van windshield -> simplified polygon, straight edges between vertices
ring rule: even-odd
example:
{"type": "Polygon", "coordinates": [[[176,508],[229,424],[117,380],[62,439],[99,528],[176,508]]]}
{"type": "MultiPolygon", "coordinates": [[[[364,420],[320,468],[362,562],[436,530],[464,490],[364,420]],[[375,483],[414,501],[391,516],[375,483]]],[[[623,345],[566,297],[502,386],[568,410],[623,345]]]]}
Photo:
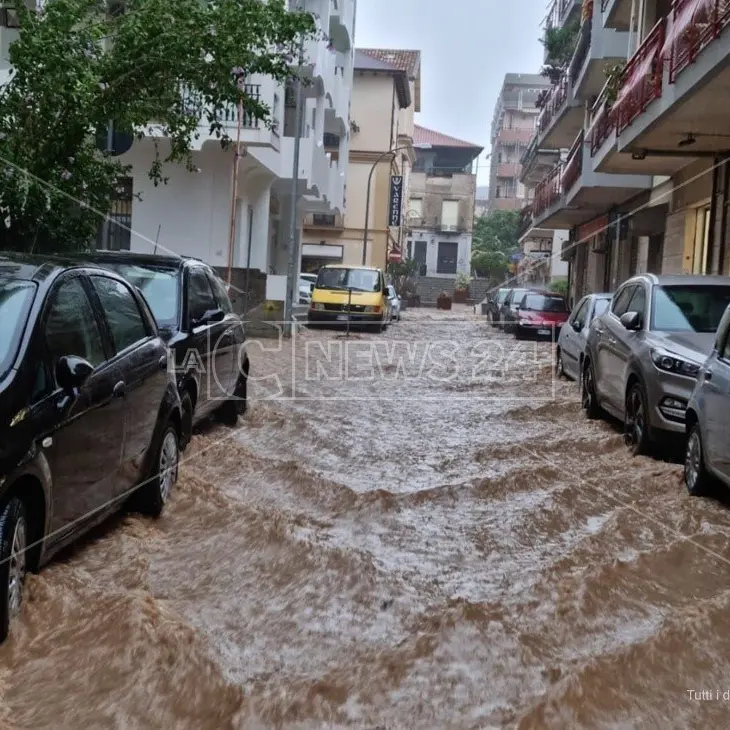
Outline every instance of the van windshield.
{"type": "Polygon", "coordinates": [[[317,280],[316,288],[334,290],[349,290],[364,292],[381,292],[380,281],[380,275],[378,270],[338,268],[323,268],[319,273],[317,280]]]}
{"type": "Polygon", "coordinates": [[[36,287],[34,282],[19,280],[0,279],[0,378],[4,377],[12,365],[35,293],[36,287]]]}

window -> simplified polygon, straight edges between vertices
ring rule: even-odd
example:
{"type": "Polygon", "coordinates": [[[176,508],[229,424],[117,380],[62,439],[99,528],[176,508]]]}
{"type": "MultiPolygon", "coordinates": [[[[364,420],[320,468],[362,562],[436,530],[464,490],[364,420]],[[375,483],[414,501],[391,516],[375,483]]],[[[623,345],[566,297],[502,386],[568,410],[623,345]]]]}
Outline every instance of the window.
{"type": "Polygon", "coordinates": [[[678,285],[674,286],[654,286],[651,329],[656,331],[691,332],[699,332],[712,333],[716,332],[726,308],[730,302],[730,287],[705,285],[678,285]]]}
{"type": "Polygon", "coordinates": [[[540,312],[557,312],[561,313],[567,311],[567,307],[563,298],[559,296],[554,296],[538,294],[528,294],[524,296],[521,306],[522,309],[540,312]]]}
{"type": "Polygon", "coordinates": [[[119,352],[147,338],[149,334],[146,324],[131,290],[125,284],[103,276],[91,276],[92,281],[98,295],[111,332],[115,347],[115,351],[119,352]]]}
{"type": "Polygon", "coordinates": [[[333,227],[336,223],[336,218],[335,214],[329,214],[314,213],[312,216],[312,226],[318,226],[333,227]]]}
{"type": "Polygon", "coordinates": [[[63,356],[77,356],[85,359],[93,366],[98,366],[106,359],[101,336],[94,313],[80,278],[77,277],[62,283],[56,290],[52,297],[45,324],[45,337],[51,361],[54,365],[63,356]]]}
{"type": "Polygon", "coordinates": [[[133,190],[133,181],[130,176],[119,179],[111,200],[111,207],[108,226],[102,225],[97,236],[97,248],[113,250],[130,250],[131,236],[133,190]],[[107,240],[102,240],[106,230],[107,240]]]}
{"type": "Polygon", "coordinates": [[[637,286],[628,306],[627,311],[637,312],[641,314],[642,318],[645,317],[646,311],[646,294],[643,286],[637,286]]]}
{"type": "Polygon", "coordinates": [[[142,292],[160,328],[177,328],[179,313],[179,289],[178,270],[169,267],[143,266],[128,264],[113,264],[109,267],[142,292]]]}
{"type": "Polygon", "coordinates": [[[409,209],[410,217],[417,218],[423,218],[423,200],[419,198],[411,198],[409,205],[409,209]]]}
{"type": "Polygon", "coordinates": [[[190,268],[189,273],[188,308],[189,320],[191,324],[200,319],[206,312],[217,308],[211,287],[207,276],[204,270],[200,268],[190,268]]]}
{"type": "Polygon", "coordinates": [[[454,229],[458,227],[458,221],[459,205],[458,201],[450,200],[445,200],[442,202],[441,217],[441,223],[444,228],[454,229]]]}
{"type": "MultiPolygon", "coordinates": [[[[230,299],[225,285],[221,279],[215,273],[211,273],[209,277],[214,294],[216,300],[219,308],[223,310],[225,313],[229,313],[233,311],[230,299]]],[[[316,280],[316,277],[311,277],[301,276],[301,280],[307,278],[310,282],[316,280]]]]}
{"type": "Polygon", "coordinates": [[[710,229],[710,206],[696,210],[696,215],[695,238],[693,251],[692,274],[708,274],[708,260],[710,229]]]}
{"type": "Polygon", "coordinates": [[[29,281],[11,280],[0,280],[0,378],[10,369],[15,356],[23,332],[30,307],[34,297],[36,286],[29,281]]]}
{"type": "Polygon", "coordinates": [[[635,286],[627,286],[619,292],[618,296],[613,301],[612,312],[615,316],[619,317],[626,312],[631,298],[634,292],[635,286]]]}
{"type": "Polygon", "coordinates": [[[456,274],[457,270],[458,248],[457,242],[439,242],[438,246],[437,263],[437,273],[444,274],[456,274]]]}
{"type": "Polygon", "coordinates": [[[589,302],[587,299],[583,299],[578,306],[574,311],[570,318],[571,323],[579,323],[582,329],[585,325],[585,323],[589,302]]]}
{"type": "Polygon", "coordinates": [[[606,299],[597,299],[595,302],[592,317],[594,319],[606,313],[609,308],[610,300],[606,299]]]}

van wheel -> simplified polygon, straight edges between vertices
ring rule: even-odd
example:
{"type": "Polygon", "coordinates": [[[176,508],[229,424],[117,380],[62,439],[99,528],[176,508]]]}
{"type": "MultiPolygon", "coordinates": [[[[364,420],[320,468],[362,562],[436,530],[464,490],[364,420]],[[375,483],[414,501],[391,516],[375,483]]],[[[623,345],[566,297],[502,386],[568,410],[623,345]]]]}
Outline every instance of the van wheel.
{"type": "Polygon", "coordinates": [[[11,621],[20,613],[23,596],[23,588],[27,572],[28,526],[27,512],[24,503],[17,497],[12,497],[2,511],[0,518],[0,642],[4,641],[8,635],[11,621]]]}

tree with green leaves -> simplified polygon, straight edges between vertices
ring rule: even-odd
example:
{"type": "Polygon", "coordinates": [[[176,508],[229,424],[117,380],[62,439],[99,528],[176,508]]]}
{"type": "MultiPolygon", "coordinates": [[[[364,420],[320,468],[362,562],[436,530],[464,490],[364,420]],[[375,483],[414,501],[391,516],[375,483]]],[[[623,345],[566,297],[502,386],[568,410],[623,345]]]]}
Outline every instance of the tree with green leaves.
{"type": "Polygon", "coordinates": [[[504,277],[508,269],[511,255],[519,250],[518,232],[521,214],[517,211],[506,211],[496,210],[478,218],[475,223],[472,244],[472,268],[478,275],[488,277],[494,280],[504,277]]]}
{"type": "Polygon", "coordinates": [[[552,83],[556,84],[570,63],[578,41],[580,25],[576,22],[560,27],[552,27],[547,29],[541,43],[545,46],[546,56],[545,63],[541,71],[542,75],[548,77],[552,83]]]}
{"type": "Polygon", "coordinates": [[[193,172],[193,148],[202,122],[224,147],[231,143],[224,120],[231,109],[241,102],[244,114],[270,124],[270,109],[258,99],[247,96],[241,80],[252,75],[266,75],[284,84],[295,75],[300,40],[315,35],[315,19],[308,13],[288,12],[284,0],[218,0],[214,2],[187,0],[47,0],[39,11],[28,10],[22,0],[15,0],[20,30],[9,51],[12,70],[9,82],[0,90],[0,249],[66,251],[89,247],[109,206],[116,183],[129,169],[114,158],[99,151],[97,137],[104,137],[110,119],[117,131],[141,139],[155,125],[156,150],[148,172],[155,185],[166,183],[166,165],[183,165],[193,172]]]}

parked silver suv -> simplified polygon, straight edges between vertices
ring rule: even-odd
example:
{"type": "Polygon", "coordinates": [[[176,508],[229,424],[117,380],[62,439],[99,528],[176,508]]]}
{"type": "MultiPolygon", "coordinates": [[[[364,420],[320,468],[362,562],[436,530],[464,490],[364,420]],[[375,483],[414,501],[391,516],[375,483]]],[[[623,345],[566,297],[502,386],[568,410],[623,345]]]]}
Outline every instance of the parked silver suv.
{"type": "Polygon", "coordinates": [[[730,277],[677,275],[661,276],[646,274],[629,279],[615,293],[610,310],[593,321],[589,331],[582,375],[582,404],[589,418],[597,418],[603,410],[624,421],[625,441],[633,454],[646,453],[663,432],[684,433],[686,408],[702,363],[712,349],[717,329],[726,308],[730,302],[730,277]]]}

